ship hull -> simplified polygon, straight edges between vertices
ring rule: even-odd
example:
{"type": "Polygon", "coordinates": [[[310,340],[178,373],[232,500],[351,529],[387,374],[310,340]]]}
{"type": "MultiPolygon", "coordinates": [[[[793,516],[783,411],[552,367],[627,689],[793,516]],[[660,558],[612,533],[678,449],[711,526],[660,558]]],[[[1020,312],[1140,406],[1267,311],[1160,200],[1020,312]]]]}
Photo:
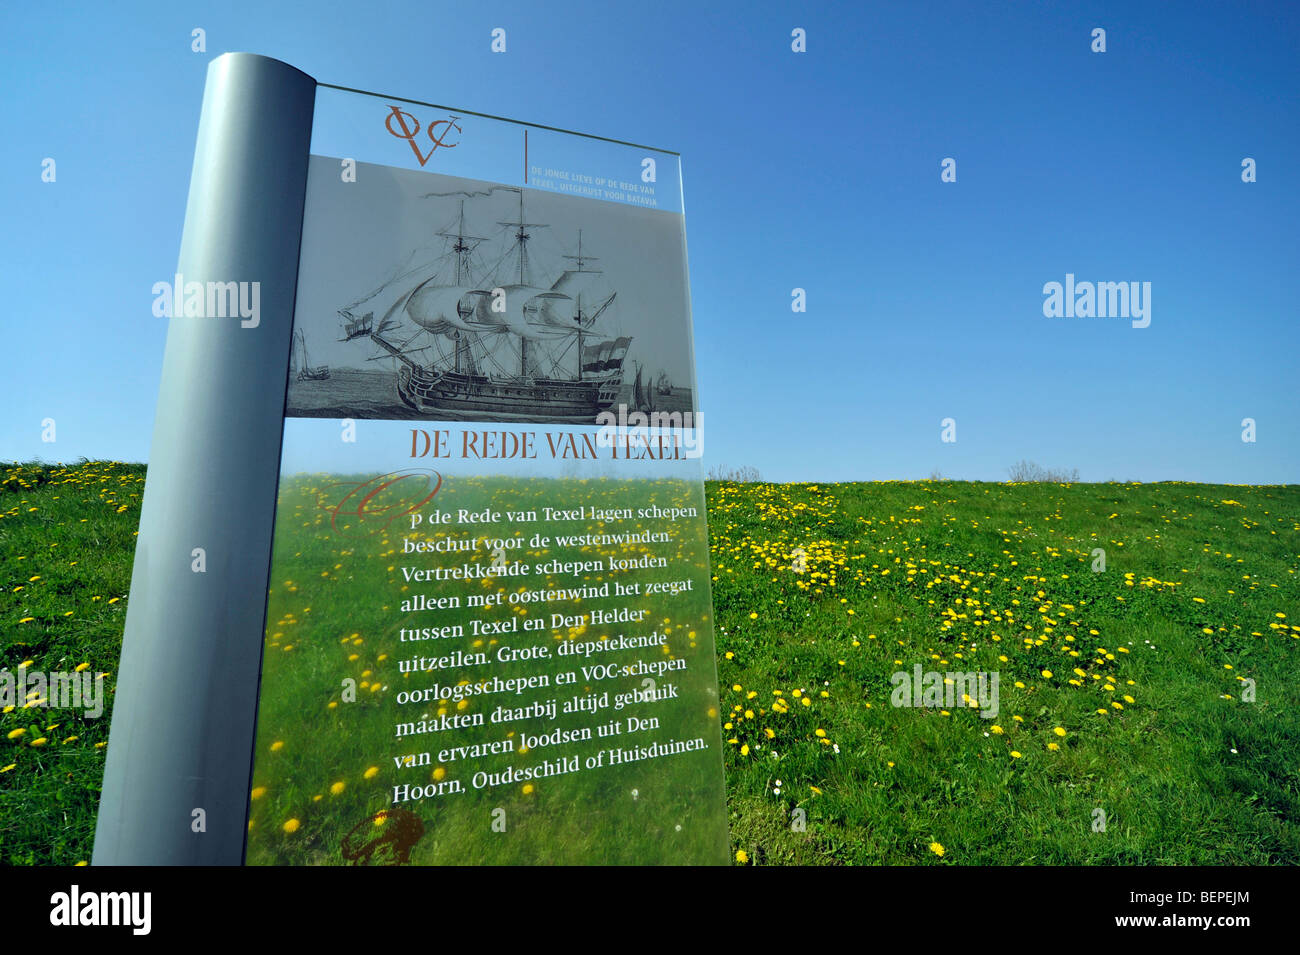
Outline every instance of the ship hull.
{"type": "Polygon", "coordinates": [[[536,378],[502,379],[427,369],[419,366],[404,365],[399,368],[396,385],[398,396],[404,404],[421,414],[448,412],[462,416],[480,416],[486,419],[555,420],[595,423],[596,416],[616,402],[621,385],[621,372],[581,381],[536,378]]]}

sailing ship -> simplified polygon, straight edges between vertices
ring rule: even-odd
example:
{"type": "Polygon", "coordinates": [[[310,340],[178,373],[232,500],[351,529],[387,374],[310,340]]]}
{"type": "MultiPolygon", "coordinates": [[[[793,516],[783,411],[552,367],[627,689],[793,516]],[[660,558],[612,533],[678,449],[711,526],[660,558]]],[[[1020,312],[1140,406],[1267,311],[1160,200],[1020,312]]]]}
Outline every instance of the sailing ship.
{"type": "Polygon", "coordinates": [[[666,372],[661,372],[656,381],[655,388],[657,393],[662,396],[668,396],[673,394],[673,386],[671,381],[666,372]]]}
{"type": "Polygon", "coordinates": [[[641,364],[637,363],[636,373],[633,386],[633,409],[645,412],[653,411],[653,403],[649,391],[643,384],[641,364]]]}
{"type": "Polygon", "coordinates": [[[402,403],[423,416],[450,412],[465,418],[592,422],[618,400],[623,380],[623,366],[632,338],[605,332],[600,321],[617,296],[594,293],[601,272],[588,266],[598,259],[584,253],[580,229],[576,255],[563,256],[573,263],[549,283],[535,284],[530,276],[528,247],[533,231],[546,225],[525,221],[523,190],[519,190],[518,221],[497,223],[509,229],[507,248],[497,263],[517,263],[503,283],[487,269],[474,276],[472,254],[486,238],[466,234],[464,199],[455,228],[436,233],[450,244],[441,271],[418,266],[406,269],[357,302],[339,310],[344,341],[366,339],[381,349],[373,360],[395,360],[395,392],[402,403]]]}
{"type": "Polygon", "coordinates": [[[327,365],[312,367],[310,362],[305,343],[303,332],[300,328],[294,335],[294,346],[291,358],[293,367],[297,369],[296,378],[300,381],[309,381],[326,380],[330,378],[330,371],[327,365]]]}

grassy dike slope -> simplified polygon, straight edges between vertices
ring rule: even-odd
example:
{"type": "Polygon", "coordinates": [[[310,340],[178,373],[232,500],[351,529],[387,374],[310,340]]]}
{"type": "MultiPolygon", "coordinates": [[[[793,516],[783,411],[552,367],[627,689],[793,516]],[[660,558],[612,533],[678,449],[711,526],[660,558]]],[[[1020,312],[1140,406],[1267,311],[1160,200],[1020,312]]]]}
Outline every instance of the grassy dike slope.
{"type": "MultiPolygon", "coordinates": [[[[954,482],[777,485],[709,483],[708,497],[727,785],[733,848],[753,863],[1300,864],[1300,486],[986,484],[954,482]],[[892,673],[924,670],[999,673],[998,714],[986,719],[968,706],[894,707],[892,673]]],[[[144,475],[141,464],[6,466],[0,484],[0,666],[107,672],[108,711],[96,720],[69,709],[16,708],[0,715],[0,864],[72,863],[89,858],[144,475]]]]}

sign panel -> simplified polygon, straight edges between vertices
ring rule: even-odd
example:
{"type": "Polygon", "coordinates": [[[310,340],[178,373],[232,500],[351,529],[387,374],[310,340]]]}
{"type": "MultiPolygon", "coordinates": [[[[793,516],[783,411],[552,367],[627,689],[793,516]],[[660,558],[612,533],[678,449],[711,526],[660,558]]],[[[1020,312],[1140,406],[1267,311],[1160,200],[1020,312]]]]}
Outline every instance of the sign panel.
{"type": "Polygon", "coordinates": [[[670,153],[322,86],[317,91],[297,285],[248,815],[246,861],[251,864],[724,863],[728,854],[697,397],[678,159],[670,153]]]}

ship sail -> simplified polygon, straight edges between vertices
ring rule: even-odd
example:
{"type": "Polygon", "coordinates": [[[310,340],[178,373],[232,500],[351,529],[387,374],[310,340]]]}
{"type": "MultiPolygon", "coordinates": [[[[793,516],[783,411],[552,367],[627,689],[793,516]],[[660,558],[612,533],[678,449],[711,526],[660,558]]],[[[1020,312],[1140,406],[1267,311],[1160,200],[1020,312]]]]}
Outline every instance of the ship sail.
{"type": "Polygon", "coordinates": [[[454,338],[457,332],[470,332],[474,330],[465,320],[462,314],[470,314],[471,306],[462,304],[473,295],[490,295],[490,293],[462,286],[444,286],[425,283],[417,287],[406,300],[405,312],[412,321],[433,334],[454,338]]]}
{"type": "Polygon", "coordinates": [[[541,310],[541,321],[549,325],[571,329],[576,328],[580,317],[583,328],[589,326],[593,319],[592,313],[596,299],[595,287],[602,273],[593,271],[565,270],[552,286],[552,292],[557,293],[565,299],[572,300],[573,305],[567,305],[560,299],[547,300],[541,310]]]}
{"type": "Polygon", "coordinates": [[[475,329],[485,334],[512,334],[522,338],[537,339],[543,337],[545,331],[530,322],[526,310],[538,299],[566,298],[562,294],[526,285],[510,285],[501,287],[504,294],[500,300],[489,291],[474,291],[477,301],[473,316],[475,329]],[[503,311],[493,310],[494,302],[503,300],[505,307],[503,311]]]}
{"type": "Polygon", "coordinates": [[[638,364],[634,385],[634,406],[638,409],[642,409],[646,407],[647,403],[646,396],[643,388],[642,379],[641,368],[638,364]]]}

